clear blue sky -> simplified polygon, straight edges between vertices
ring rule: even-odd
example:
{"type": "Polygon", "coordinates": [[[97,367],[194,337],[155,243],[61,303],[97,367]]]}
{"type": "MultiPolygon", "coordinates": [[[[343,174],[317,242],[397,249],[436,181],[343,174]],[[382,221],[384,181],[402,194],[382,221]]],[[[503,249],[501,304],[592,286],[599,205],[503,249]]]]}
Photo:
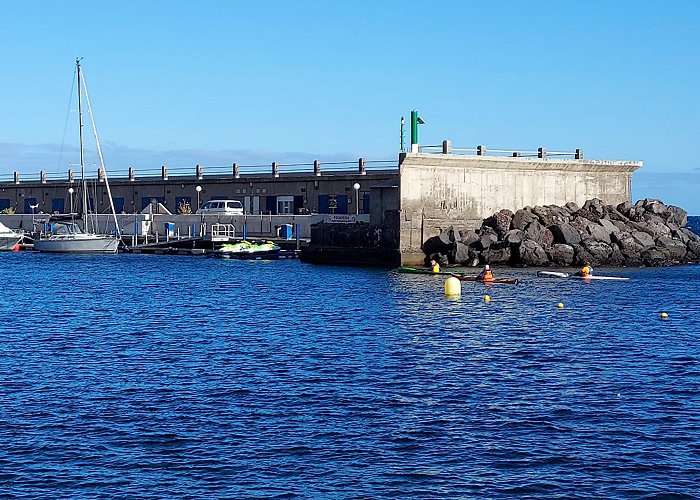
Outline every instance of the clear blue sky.
{"type": "Polygon", "coordinates": [[[138,168],[179,167],[300,160],[394,159],[399,151],[399,118],[416,108],[428,124],[421,126],[421,144],[435,144],[450,138],[456,147],[474,147],[480,143],[492,148],[568,150],[583,148],[588,159],[643,160],[646,166],[633,176],[633,198],[656,197],[700,215],[700,147],[700,49],[700,2],[692,1],[378,1],[374,2],[290,1],[60,1],[2,1],[1,35],[3,76],[0,80],[0,172],[66,172],[69,160],[59,153],[66,129],[75,57],[81,57],[109,170],[124,172],[130,164],[138,168]]]}

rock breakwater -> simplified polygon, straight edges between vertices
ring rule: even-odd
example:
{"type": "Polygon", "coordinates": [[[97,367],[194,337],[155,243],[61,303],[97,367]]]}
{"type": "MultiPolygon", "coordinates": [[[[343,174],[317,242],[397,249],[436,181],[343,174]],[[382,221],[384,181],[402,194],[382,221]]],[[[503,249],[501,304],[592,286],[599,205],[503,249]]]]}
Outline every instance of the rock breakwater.
{"type": "Polygon", "coordinates": [[[626,267],[651,266],[666,266],[700,261],[700,236],[685,227],[688,221],[687,212],[681,208],[666,204],[656,199],[644,199],[633,204],[626,202],[616,206],[604,204],[600,199],[591,199],[581,207],[571,201],[562,207],[555,205],[528,207],[515,211],[502,210],[483,220],[481,227],[476,230],[462,230],[449,227],[439,235],[426,240],[422,246],[427,262],[433,257],[444,264],[475,266],[485,263],[518,267],[537,266],[551,266],[558,267],[577,266],[587,262],[594,266],[626,267]]]}

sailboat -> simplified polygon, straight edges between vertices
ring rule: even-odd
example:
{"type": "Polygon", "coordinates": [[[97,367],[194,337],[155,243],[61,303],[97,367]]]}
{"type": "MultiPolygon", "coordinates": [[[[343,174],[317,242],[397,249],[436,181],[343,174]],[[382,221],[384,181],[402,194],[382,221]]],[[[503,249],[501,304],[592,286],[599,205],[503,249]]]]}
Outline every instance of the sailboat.
{"type": "Polygon", "coordinates": [[[80,59],[76,59],[80,152],[81,177],[82,187],[82,229],[72,216],[49,219],[50,232],[35,240],[34,249],[42,252],[61,253],[116,253],[120,242],[119,227],[106,173],[104,162],[90,103],[87,87],[81,70],[80,59]],[[83,92],[90,117],[100,163],[101,172],[107,192],[116,230],[113,234],[101,234],[90,231],[87,189],[87,182],[85,176],[85,158],[83,136],[83,111],[82,106],[83,92]]]}

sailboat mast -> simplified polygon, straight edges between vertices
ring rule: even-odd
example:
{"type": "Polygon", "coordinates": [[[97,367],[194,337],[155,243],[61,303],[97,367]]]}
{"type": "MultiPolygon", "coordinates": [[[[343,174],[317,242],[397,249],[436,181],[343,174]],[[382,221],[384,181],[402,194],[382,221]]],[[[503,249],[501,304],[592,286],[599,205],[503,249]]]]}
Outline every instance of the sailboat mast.
{"type": "Polygon", "coordinates": [[[87,191],[87,186],[85,176],[84,146],[83,139],[83,126],[82,103],[81,97],[82,93],[81,86],[81,72],[80,59],[76,59],[77,75],[78,104],[79,126],[80,152],[81,175],[83,198],[82,200],[84,231],[88,233],[88,214],[87,191]]]}

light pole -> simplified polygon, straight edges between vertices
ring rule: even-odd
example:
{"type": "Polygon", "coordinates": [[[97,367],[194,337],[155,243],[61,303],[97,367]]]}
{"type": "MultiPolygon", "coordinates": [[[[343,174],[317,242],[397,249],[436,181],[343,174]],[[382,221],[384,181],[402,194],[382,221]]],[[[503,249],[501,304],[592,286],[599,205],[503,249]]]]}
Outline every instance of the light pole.
{"type": "Polygon", "coordinates": [[[68,190],[69,196],[70,212],[72,215],[73,211],[73,198],[74,188],[72,187],[71,186],[68,190]]]}
{"type": "Polygon", "coordinates": [[[200,207],[200,192],[202,191],[202,187],[199,185],[197,185],[195,189],[196,189],[197,195],[197,211],[200,207]]]}
{"type": "Polygon", "coordinates": [[[31,205],[31,204],[29,205],[32,211],[32,230],[34,230],[35,222],[35,209],[39,206],[38,202],[37,204],[31,205]]]}
{"type": "Polygon", "coordinates": [[[353,188],[355,189],[356,195],[356,214],[360,215],[359,214],[359,194],[360,184],[356,182],[355,184],[354,182],[353,188]]]}

